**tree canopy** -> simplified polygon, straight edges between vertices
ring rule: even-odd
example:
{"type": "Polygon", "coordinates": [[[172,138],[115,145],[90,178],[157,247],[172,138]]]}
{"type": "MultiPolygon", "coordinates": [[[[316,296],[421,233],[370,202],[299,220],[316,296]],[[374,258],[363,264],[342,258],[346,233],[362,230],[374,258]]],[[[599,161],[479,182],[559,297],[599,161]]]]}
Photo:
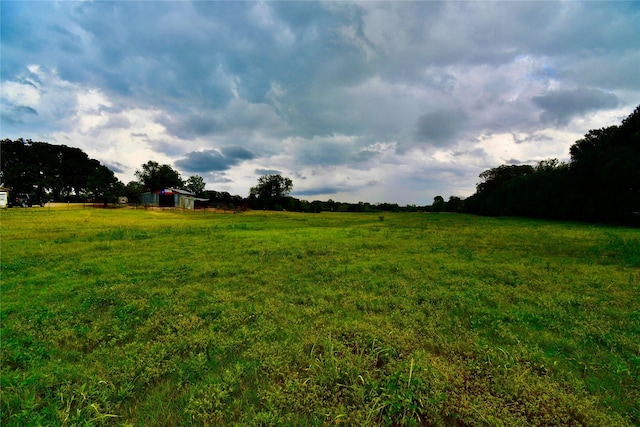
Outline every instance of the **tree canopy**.
{"type": "Polygon", "coordinates": [[[249,197],[252,207],[262,209],[273,209],[280,210],[287,207],[288,197],[293,187],[293,183],[290,178],[282,177],[280,174],[262,175],[258,180],[258,185],[250,189],[249,197]]]}
{"type": "Polygon", "coordinates": [[[466,200],[464,205],[467,212],[488,215],[507,215],[640,225],[640,109],[640,105],[620,125],[589,131],[585,136],[570,147],[571,161],[563,164],[556,159],[544,160],[535,165],[503,165],[483,172],[475,194],[466,200]]]}
{"type": "Polygon", "coordinates": [[[146,191],[153,191],[165,188],[184,188],[184,183],[179,173],[170,166],[166,164],[161,165],[157,162],[151,160],[141,166],[143,167],[135,171],[135,175],[146,191]]]}
{"type": "Polygon", "coordinates": [[[124,194],[124,185],[118,179],[110,169],[103,165],[99,165],[87,179],[87,191],[94,200],[101,201],[105,203],[113,201],[120,195],[124,194]]]}
{"type": "Polygon", "coordinates": [[[195,175],[190,177],[185,181],[184,185],[187,190],[201,197],[206,197],[208,196],[205,190],[205,183],[203,177],[195,175]]]}
{"type": "Polygon", "coordinates": [[[432,211],[436,213],[439,213],[445,210],[445,202],[443,197],[439,195],[438,195],[434,197],[434,200],[432,206],[432,211]]]}
{"type": "Polygon", "coordinates": [[[103,200],[113,196],[121,184],[109,169],[98,161],[90,158],[87,154],[78,148],[20,139],[14,141],[7,139],[0,141],[0,148],[2,152],[0,164],[0,180],[3,184],[17,192],[34,193],[41,197],[49,194],[54,200],[71,199],[76,200],[89,197],[103,200]]]}

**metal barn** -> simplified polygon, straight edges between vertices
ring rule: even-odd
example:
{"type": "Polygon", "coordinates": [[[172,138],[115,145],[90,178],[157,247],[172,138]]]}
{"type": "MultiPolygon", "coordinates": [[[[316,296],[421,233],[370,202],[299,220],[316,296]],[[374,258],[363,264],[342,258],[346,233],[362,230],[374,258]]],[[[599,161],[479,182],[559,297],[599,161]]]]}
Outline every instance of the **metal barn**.
{"type": "Polygon", "coordinates": [[[143,193],[141,196],[141,204],[145,206],[154,206],[164,208],[171,208],[194,209],[196,201],[206,201],[209,199],[198,198],[195,193],[180,189],[170,188],[166,188],[155,191],[143,193]]]}

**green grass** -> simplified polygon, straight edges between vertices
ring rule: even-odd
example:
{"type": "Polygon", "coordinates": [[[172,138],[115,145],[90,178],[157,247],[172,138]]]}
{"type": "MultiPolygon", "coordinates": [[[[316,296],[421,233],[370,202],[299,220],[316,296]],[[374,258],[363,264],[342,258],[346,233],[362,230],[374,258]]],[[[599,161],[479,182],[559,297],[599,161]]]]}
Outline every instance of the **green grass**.
{"type": "Polygon", "coordinates": [[[330,425],[639,425],[640,416],[640,230],[580,224],[442,214],[308,214],[250,212],[237,215],[123,210],[57,210],[32,208],[2,211],[1,376],[2,425],[330,425]]]}

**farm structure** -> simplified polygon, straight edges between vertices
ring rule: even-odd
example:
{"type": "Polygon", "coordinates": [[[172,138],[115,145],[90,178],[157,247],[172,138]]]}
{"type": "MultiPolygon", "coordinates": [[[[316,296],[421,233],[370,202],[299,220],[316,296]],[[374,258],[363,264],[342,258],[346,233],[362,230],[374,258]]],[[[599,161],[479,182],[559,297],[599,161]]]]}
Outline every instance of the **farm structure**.
{"type": "Polygon", "coordinates": [[[164,188],[162,189],[141,194],[141,204],[147,206],[153,206],[165,208],[173,208],[194,209],[196,206],[196,202],[208,202],[208,199],[198,198],[196,194],[185,190],[172,188],[164,188]]]}
{"type": "Polygon", "coordinates": [[[9,194],[10,189],[2,186],[0,186],[0,208],[8,208],[9,194]]]}

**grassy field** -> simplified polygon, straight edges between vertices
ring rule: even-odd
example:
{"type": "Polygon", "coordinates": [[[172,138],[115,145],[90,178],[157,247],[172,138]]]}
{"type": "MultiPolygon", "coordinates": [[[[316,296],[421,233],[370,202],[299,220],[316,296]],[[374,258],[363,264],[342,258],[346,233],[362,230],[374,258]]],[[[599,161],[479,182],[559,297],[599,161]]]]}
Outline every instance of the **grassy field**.
{"type": "Polygon", "coordinates": [[[52,425],[412,425],[470,426],[475,425],[640,425],[640,230],[578,224],[446,214],[306,214],[251,212],[235,215],[129,210],[76,210],[31,208],[1,212],[1,392],[3,426],[52,425]]]}

